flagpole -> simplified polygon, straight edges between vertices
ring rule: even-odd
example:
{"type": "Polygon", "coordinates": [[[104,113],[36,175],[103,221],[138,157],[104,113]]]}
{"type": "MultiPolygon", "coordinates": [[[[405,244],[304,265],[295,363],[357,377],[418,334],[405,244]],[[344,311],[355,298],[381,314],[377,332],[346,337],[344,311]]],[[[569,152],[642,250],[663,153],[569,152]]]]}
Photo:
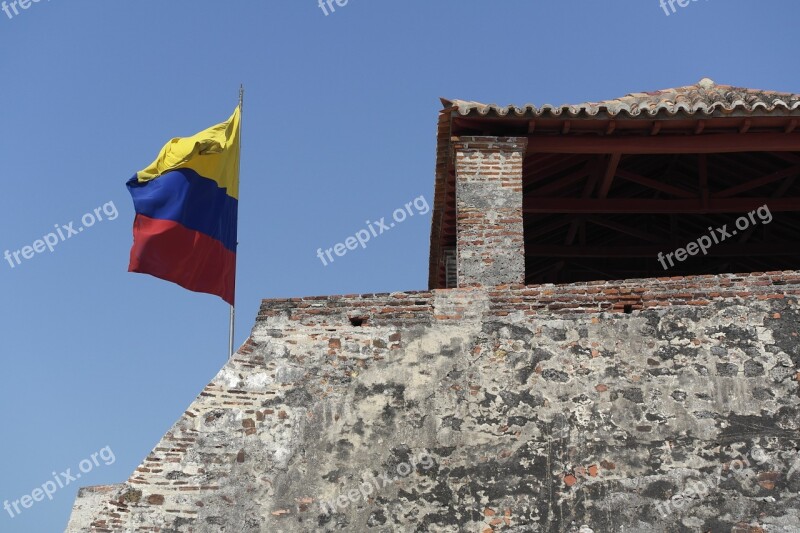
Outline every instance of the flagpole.
{"type": "Polygon", "coordinates": [[[234,336],[235,314],[235,308],[231,304],[230,309],[230,314],[229,337],[229,359],[231,359],[233,355],[234,345],[234,336]]]}
{"type": "MultiPolygon", "coordinates": [[[[229,334],[229,359],[233,358],[234,348],[235,320],[235,308],[232,304],[230,307],[229,334]]],[[[241,129],[241,114],[243,107],[244,90],[243,85],[240,85],[239,98],[240,124],[240,131],[241,129]]],[[[239,169],[241,169],[241,134],[239,131],[239,169]]]]}

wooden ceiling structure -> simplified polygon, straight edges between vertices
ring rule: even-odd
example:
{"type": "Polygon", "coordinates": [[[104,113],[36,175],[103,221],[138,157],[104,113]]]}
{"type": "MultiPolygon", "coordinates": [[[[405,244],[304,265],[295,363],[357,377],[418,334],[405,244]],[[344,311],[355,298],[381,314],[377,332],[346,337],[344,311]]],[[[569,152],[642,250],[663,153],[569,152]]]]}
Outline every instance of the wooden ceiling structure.
{"type": "Polygon", "coordinates": [[[446,286],[441,252],[455,246],[455,173],[449,144],[461,136],[528,137],[523,174],[523,203],[526,265],[525,281],[529,284],[762,271],[793,270],[800,269],[800,95],[760,91],[715,84],[706,78],[700,84],[649,93],[640,93],[609,101],[557,107],[501,107],[461,101],[445,101],[439,124],[439,153],[431,251],[431,286],[446,286]],[[730,236],[708,248],[706,255],[696,254],[665,269],[657,257],[683,247],[725,226],[730,236]],[[735,220],[765,205],[770,218],[751,217],[747,229],[737,230],[735,220]]]}

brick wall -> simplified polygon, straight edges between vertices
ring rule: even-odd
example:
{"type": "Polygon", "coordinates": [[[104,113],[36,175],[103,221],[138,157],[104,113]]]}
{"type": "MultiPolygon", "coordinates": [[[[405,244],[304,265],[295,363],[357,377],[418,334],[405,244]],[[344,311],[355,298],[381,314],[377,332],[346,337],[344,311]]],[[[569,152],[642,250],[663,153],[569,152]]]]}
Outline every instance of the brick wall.
{"type": "Polygon", "coordinates": [[[525,267],[522,202],[522,170],[527,138],[463,137],[454,143],[456,180],[458,286],[490,286],[508,283],[523,283],[525,267]]]}
{"type": "Polygon", "coordinates": [[[317,296],[300,298],[270,299],[263,301],[257,318],[258,322],[269,321],[274,322],[282,318],[290,322],[295,322],[303,326],[340,326],[348,324],[367,326],[394,324],[430,324],[432,316],[432,293],[428,291],[410,291],[412,292],[332,296],[317,296]]]}
{"type": "Polygon", "coordinates": [[[717,300],[727,300],[736,298],[761,300],[772,299],[782,299],[789,295],[800,295],[800,271],[781,271],[775,272],[690,276],[686,277],[648,278],[619,281],[601,281],[556,285],[505,286],[489,289],[492,313],[501,317],[513,312],[520,312],[530,315],[548,313],[583,313],[616,312],[634,312],[644,309],[680,306],[703,306],[717,300]]]}
{"type": "Polygon", "coordinates": [[[394,293],[312,297],[263,300],[257,321],[274,324],[282,330],[289,328],[295,331],[307,327],[340,327],[353,325],[352,319],[360,320],[360,326],[391,326],[408,327],[444,321],[459,321],[480,315],[501,317],[514,313],[533,315],[610,312],[614,313],[635,312],[645,309],[679,306],[704,306],[715,300],[726,300],[734,298],[764,300],[800,295],[800,271],[779,271],[773,272],[634,279],[619,281],[598,281],[556,285],[552,284],[535,285],[509,284],[476,290],[472,287],[394,293]],[[484,297],[487,304],[484,308],[478,304],[484,297]]]}

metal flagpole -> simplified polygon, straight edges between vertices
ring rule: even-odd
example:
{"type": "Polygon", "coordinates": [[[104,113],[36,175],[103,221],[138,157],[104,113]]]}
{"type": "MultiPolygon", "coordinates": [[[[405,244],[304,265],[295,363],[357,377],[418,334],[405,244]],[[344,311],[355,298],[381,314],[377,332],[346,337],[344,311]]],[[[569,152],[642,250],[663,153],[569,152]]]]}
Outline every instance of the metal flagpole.
{"type": "MultiPolygon", "coordinates": [[[[235,307],[231,304],[230,309],[229,336],[229,359],[233,358],[234,348],[235,318],[235,307]]],[[[243,106],[244,90],[243,85],[240,85],[239,98],[239,102],[240,122],[239,126],[240,130],[238,133],[240,146],[239,147],[239,169],[241,169],[241,123],[242,117],[241,117],[243,106]]]]}
{"type": "Polygon", "coordinates": [[[233,355],[234,345],[234,334],[235,314],[235,310],[234,306],[230,306],[230,314],[229,337],[229,359],[231,359],[233,355]]]}

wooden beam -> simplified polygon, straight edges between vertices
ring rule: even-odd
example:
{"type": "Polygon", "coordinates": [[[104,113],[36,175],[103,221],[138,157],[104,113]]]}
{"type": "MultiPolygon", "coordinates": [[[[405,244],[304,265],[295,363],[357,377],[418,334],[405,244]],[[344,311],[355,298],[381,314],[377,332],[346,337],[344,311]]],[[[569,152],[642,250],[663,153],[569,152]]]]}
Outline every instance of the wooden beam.
{"type": "Polygon", "coordinates": [[[741,134],[745,134],[750,128],[752,124],[752,120],[748,118],[749,119],[745,119],[739,129],[739,133],[741,134]]]}
{"type": "Polygon", "coordinates": [[[705,120],[698,120],[695,127],[694,132],[695,136],[700,134],[704,131],[705,125],[705,120]]]}
{"type": "Polygon", "coordinates": [[[766,185],[773,182],[782,180],[789,177],[795,176],[800,173],[800,166],[792,166],[773,173],[726,189],[718,192],[713,195],[714,198],[727,198],[738,194],[747,191],[766,185]]]}
{"type": "MultiPolygon", "coordinates": [[[[783,155],[790,155],[790,152],[774,152],[767,154],[754,154],[752,158],[748,153],[728,154],[714,154],[714,174],[716,178],[723,177],[732,182],[730,186],[741,183],[745,179],[752,179],[761,176],[765,172],[774,170],[772,166],[765,166],[769,163],[764,156],[767,155],[780,158],[783,155]]],[[[793,164],[800,164],[799,161],[793,164]]]]}
{"type": "Polygon", "coordinates": [[[702,204],[706,209],[709,205],[710,195],[708,181],[708,163],[706,154],[699,154],[698,159],[699,187],[700,186],[702,204]]]}
{"type": "MultiPolygon", "coordinates": [[[[545,257],[550,258],[651,258],[655,261],[659,253],[666,254],[673,251],[669,242],[661,245],[624,246],[574,246],[552,245],[527,245],[525,256],[533,258],[545,257]]],[[[743,257],[766,256],[795,256],[800,255],[796,241],[790,242],[738,244],[713,244],[708,248],[705,256],[700,251],[694,256],[688,256],[687,260],[695,257],[743,257]]],[[[676,265],[682,262],[674,261],[676,265]]]]}
{"type": "Polygon", "coordinates": [[[532,229],[525,229],[525,239],[534,239],[551,232],[557,230],[566,225],[571,224],[574,217],[568,216],[547,224],[542,225],[530,224],[525,224],[532,229]]]}
{"type": "Polygon", "coordinates": [[[540,163],[529,160],[524,163],[524,168],[525,178],[530,174],[532,179],[526,180],[526,184],[531,183],[545,179],[555,173],[563,171],[581,163],[585,160],[585,156],[581,155],[566,157],[553,157],[549,163],[540,163]]]}
{"type": "Polygon", "coordinates": [[[633,154],[717,153],[727,153],[749,151],[759,152],[770,151],[782,152],[787,151],[800,151],[800,134],[796,133],[787,134],[779,133],[752,133],[742,135],[738,134],[711,134],[700,137],[694,136],[661,135],[656,137],[649,136],[637,137],[575,136],[529,136],[528,150],[535,153],[604,154],[612,153],[633,154]]]}
{"type": "Polygon", "coordinates": [[[664,239],[652,234],[627,224],[623,224],[610,221],[600,217],[587,217],[586,221],[592,224],[604,227],[645,241],[656,242],[658,243],[663,242],[664,239]]]}
{"type": "Polygon", "coordinates": [[[775,152],[777,153],[770,154],[785,161],[796,165],[800,165],[800,155],[788,152],[775,152]]]}
{"type": "Polygon", "coordinates": [[[541,275],[563,267],[564,263],[562,260],[553,264],[548,264],[542,268],[541,268],[526,276],[526,280],[529,279],[534,278],[541,275]]]}
{"type": "Polygon", "coordinates": [[[772,197],[774,198],[778,197],[782,197],[794,184],[797,178],[795,177],[790,177],[783,182],[773,194],[772,197]]]}
{"type": "Polygon", "coordinates": [[[581,223],[581,219],[574,219],[571,224],[567,232],[564,243],[566,246],[572,245],[577,235],[578,230],[581,223]]]}
{"type": "Polygon", "coordinates": [[[598,192],[598,198],[606,198],[612,184],[614,177],[615,177],[622,154],[620,153],[613,153],[606,168],[605,173],[600,185],[598,192]]]}
{"type": "Polygon", "coordinates": [[[553,182],[534,190],[529,191],[525,191],[525,195],[540,196],[545,196],[550,195],[581,180],[589,174],[591,162],[587,160],[587,163],[580,169],[572,173],[557,179],[553,182]]]}
{"type": "Polygon", "coordinates": [[[755,233],[758,228],[764,229],[768,226],[763,225],[754,225],[749,228],[741,233],[739,238],[737,242],[741,244],[746,243],[755,233]]]}
{"type": "Polygon", "coordinates": [[[593,193],[600,178],[603,167],[603,157],[596,157],[594,158],[590,158],[589,163],[591,165],[589,178],[583,188],[581,195],[582,198],[589,198],[593,193]]]}
{"type": "Polygon", "coordinates": [[[523,202],[523,212],[528,213],[551,214],[555,213],[568,214],[690,214],[743,214],[767,204],[772,212],[800,212],[800,197],[778,198],[740,198],[710,199],[708,207],[704,207],[701,199],[681,199],[673,200],[628,198],[624,199],[595,199],[552,197],[524,197],[523,202]]]}
{"type": "MultiPolygon", "coordinates": [[[[592,194],[600,179],[600,175],[603,169],[604,157],[597,156],[593,158],[590,158],[587,163],[591,165],[589,168],[590,174],[582,191],[581,198],[589,198],[592,194]]],[[[567,245],[572,245],[577,234],[578,225],[581,221],[578,219],[573,219],[569,229],[568,229],[564,244],[567,245]]]]}
{"type": "Polygon", "coordinates": [[[660,121],[655,121],[651,129],[650,134],[652,136],[657,136],[660,131],[662,127],[662,122],[660,121]]]}
{"type": "Polygon", "coordinates": [[[616,171],[618,177],[638,184],[656,190],[681,198],[696,198],[697,194],[679,187],[662,182],[654,179],[649,178],[621,168],[616,171]]]}

